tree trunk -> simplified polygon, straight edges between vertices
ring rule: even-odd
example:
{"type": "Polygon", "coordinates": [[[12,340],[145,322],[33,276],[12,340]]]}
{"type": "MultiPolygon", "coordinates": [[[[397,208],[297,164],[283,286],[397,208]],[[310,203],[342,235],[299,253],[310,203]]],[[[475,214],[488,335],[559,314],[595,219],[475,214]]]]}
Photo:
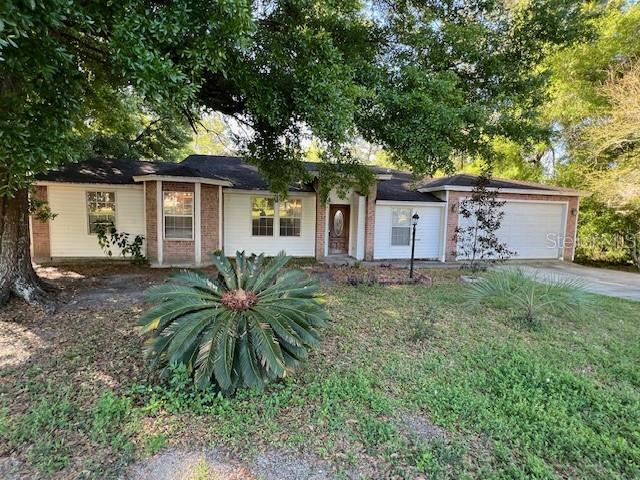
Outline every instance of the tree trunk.
{"type": "Polygon", "coordinates": [[[31,263],[30,246],[29,206],[28,189],[24,188],[15,192],[14,197],[0,196],[0,306],[4,306],[12,295],[24,300],[30,304],[38,304],[50,311],[54,309],[50,296],[50,289],[43,281],[39,279],[31,263]]]}

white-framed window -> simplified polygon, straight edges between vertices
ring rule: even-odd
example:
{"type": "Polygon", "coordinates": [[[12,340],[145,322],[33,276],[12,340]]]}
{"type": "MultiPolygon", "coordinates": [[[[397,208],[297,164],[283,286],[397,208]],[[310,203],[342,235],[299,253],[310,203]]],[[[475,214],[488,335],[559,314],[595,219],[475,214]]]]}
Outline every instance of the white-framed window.
{"type": "Polygon", "coordinates": [[[412,210],[409,208],[392,208],[392,220],[391,243],[392,246],[408,246],[410,243],[412,210]]]}
{"type": "Polygon", "coordinates": [[[252,236],[274,236],[275,199],[270,197],[253,197],[252,200],[251,216],[252,226],[252,236]]]}
{"type": "Polygon", "coordinates": [[[86,194],[86,203],[88,223],[88,234],[95,234],[100,230],[106,230],[111,227],[115,227],[116,219],[115,192],[89,191],[86,194]]]}
{"type": "Polygon", "coordinates": [[[194,213],[193,192],[185,192],[165,191],[163,193],[164,239],[193,240],[193,219],[194,213]]]}
{"type": "Polygon", "coordinates": [[[279,203],[279,228],[280,236],[294,236],[299,237],[301,233],[302,203],[300,199],[289,199],[279,203]]]}

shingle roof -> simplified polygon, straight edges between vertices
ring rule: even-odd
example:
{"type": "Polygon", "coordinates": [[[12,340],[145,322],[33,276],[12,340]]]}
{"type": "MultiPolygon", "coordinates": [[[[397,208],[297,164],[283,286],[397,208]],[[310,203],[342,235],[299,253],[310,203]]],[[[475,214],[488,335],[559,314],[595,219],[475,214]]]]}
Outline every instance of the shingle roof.
{"type": "MultiPolygon", "coordinates": [[[[242,157],[203,155],[191,155],[179,164],[199,171],[204,178],[213,178],[227,180],[232,183],[234,189],[259,190],[268,190],[268,184],[260,175],[256,166],[250,164],[243,161],[242,157]]],[[[312,185],[298,184],[294,184],[289,187],[289,191],[313,191],[312,185]]]]}
{"type": "MultiPolygon", "coordinates": [[[[423,188],[450,187],[473,187],[478,177],[470,174],[457,174],[457,175],[441,177],[427,180],[420,183],[419,188],[423,188]]],[[[511,180],[492,178],[489,184],[489,188],[502,188],[528,190],[538,190],[559,191],[563,189],[541,184],[511,180]]]]}
{"type": "Polygon", "coordinates": [[[88,160],[65,165],[57,169],[36,176],[36,180],[43,181],[78,183],[132,184],[136,183],[132,180],[134,176],[158,173],[162,170],[176,167],[175,163],[137,161],[129,159],[109,159],[102,157],[95,157],[88,160]]]}
{"type": "Polygon", "coordinates": [[[378,182],[377,193],[377,200],[387,200],[419,202],[443,202],[431,193],[423,193],[416,190],[416,183],[411,174],[405,172],[393,171],[388,171],[392,176],[391,180],[386,180],[378,182]]]}
{"type": "MultiPolygon", "coordinates": [[[[215,180],[228,180],[234,189],[257,190],[268,190],[268,185],[258,172],[257,167],[243,161],[242,157],[203,155],[191,155],[179,163],[137,161],[129,159],[109,159],[102,157],[95,157],[89,160],[66,165],[58,169],[37,176],[37,180],[44,181],[79,183],[135,184],[133,177],[153,174],[178,177],[200,177],[215,180]]],[[[436,190],[440,187],[474,187],[477,176],[469,174],[461,174],[416,182],[410,173],[380,167],[372,166],[373,173],[391,175],[391,179],[378,181],[377,200],[423,202],[442,202],[431,193],[417,191],[424,188],[436,190]]],[[[551,186],[518,181],[493,178],[489,186],[494,188],[566,192],[568,190],[551,186]]],[[[314,191],[311,184],[295,184],[290,187],[290,191],[314,191]]],[[[318,164],[307,162],[305,167],[312,172],[317,171],[318,164]]]]}

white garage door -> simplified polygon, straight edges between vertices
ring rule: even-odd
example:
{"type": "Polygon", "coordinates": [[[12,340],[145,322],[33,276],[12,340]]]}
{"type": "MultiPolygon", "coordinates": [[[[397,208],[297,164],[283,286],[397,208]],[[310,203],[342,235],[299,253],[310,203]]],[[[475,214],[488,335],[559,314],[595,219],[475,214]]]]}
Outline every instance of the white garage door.
{"type": "Polygon", "coordinates": [[[376,203],[374,247],[374,259],[407,259],[411,257],[411,233],[410,220],[406,221],[415,213],[419,213],[419,219],[416,230],[415,258],[422,259],[436,259],[440,258],[443,235],[445,206],[433,206],[423,203],[398,202],[391,204],[376,203]]]}
{"type": "MultiPolygon", "coordinates": [[[[504,216],[498,236],[501,241],[507,244],[509,249],[516,252],[513,258],[528,259],[556,259],[561,257],[560,241],[563,237],[565,218],[566,205],[562,203],[540,202],[526,202],[508,201],[504,207],[504,216]]],[[[460,218],[460,224],[463,224],[464,219],[460,218]]]]}

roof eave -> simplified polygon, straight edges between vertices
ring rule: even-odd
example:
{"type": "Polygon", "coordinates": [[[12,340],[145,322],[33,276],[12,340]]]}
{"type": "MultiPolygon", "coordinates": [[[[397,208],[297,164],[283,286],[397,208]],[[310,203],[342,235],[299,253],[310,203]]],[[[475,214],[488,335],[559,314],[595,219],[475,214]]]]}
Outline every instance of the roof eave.
{"type": "MultiPolygon", "coordinates": [[[[496,191],[500,193],[531,194],[553,196],[575,196],[582,197],[590,195],[591,193],[574,190],[550,190],[526,188],[510,188],[488,187],[487,191],[496,191]]],[[[420,187],[416,190],[423,193],[430,193],[440,191],[456,191],[469,192],[473,191],[474,187],[467,186],[443,185],[442,186],[428,187],[420,187]]]]}
{"type": "Polygon", "coordinates": [[[133,178],[134,182],[157,181],[168,181],[182,183],[197,183],[227,187],[232,187],[233,183],[227,180],[217,179],[213,179],[202,177],[194,177],[176,176],[152,174],[135,176],[133,178]]]}

